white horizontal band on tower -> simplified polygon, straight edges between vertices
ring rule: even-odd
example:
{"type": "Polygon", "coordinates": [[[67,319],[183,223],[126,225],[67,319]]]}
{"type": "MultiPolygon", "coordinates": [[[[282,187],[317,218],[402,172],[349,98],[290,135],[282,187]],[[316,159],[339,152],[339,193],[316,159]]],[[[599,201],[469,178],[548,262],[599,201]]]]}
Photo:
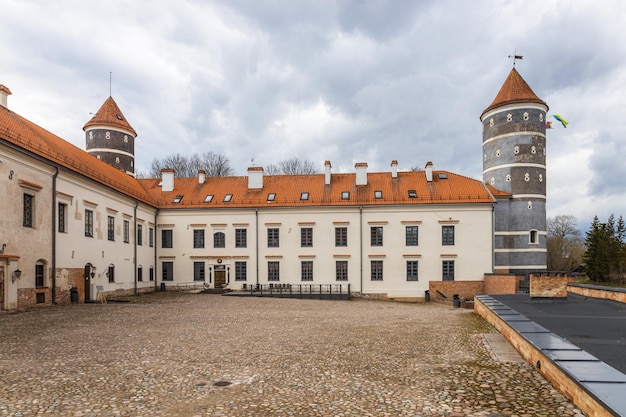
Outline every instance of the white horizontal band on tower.
{"type": "Polygon", "coordinates": [[[494,252],[499,253],[547,253],[547,249],[543,249],[539,248],[535,249],[528,249],[519,248],[515,249],[495,249],[494,252]]]}
{"type": "Polygon", "coordinates": [[[546,169],[546,165],[544,164],[530,163],[511,163],[507,164],[503,164],[491,167],[485,170],[483,170],[483,174],[487,173],[488,172],[500,169],[524,167],[530,167],[537,168],[546,169]]]}
{"type": "Polygon", "coordinates": [[[111,153],[129,156],[129,157],[134,158],[134,155],[128,152],[107,148],[93,148],[87,150],[88,153],[97,152],[107,153],[111,153]]]}
{"type": "Polygon", "coordinates": [[[499,269],[520,270],[536,269],[539,270],[547,270],[547,265],[544,264],[542,265],[495,265],[495,268],[499,269]]]}
{"type": "Polygon", "coordinates": [[[545,138],[546,138],[546,135],[542,133],[538,132],[526,131],[528,132],[521,132],[509,133],[496,136],[493,137],[484,141],[483,145],[491,142],[510,137],[523,136],[539,136],[545,138]]]}
{"type": "MultiPolygon", "coordinates": [[[[526,236],[530,233],[526,230],[527,231],[496,231],[495,230],[494,235],[499,236],[526,236]]],[[[547,235],[547,231],[538,231],[536,232],[540,235],[547,235]]]]}

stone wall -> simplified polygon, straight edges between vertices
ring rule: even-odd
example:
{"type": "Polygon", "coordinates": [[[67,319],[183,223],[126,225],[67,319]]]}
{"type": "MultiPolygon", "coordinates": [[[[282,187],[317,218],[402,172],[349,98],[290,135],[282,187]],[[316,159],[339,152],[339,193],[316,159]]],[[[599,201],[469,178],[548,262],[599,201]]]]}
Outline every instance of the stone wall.
{"type": "Polygon", "coordinates": [[[531,298],[567,298],[567,285],[569,277],[563,274],[530,274],[530,294],[531,298]]]}
{"type": "Polygon", "coordinates": [[[519,288],[519,282],[525,277],[512,274],[485,274],[484,283],[485,283],[484,294],[516,294],[519,288]]]}
{"type": "Polygon", "coordinates": [[[458,294],[459,298],[464,298],[469,299],[473,298],[474,294],[484,294],[484,281],[430,281],[429,286],[431,300],[435,300],[438,298],[445,298],[452,299],[454,294],[458,294]]]}
{"type": "Polygon", "coordinates": [[[626,288],[616,288],[586,285],[569,284],[566,291],[576,294],[588,297],[606,299],[624,303],[626,303],[626,288]]]}

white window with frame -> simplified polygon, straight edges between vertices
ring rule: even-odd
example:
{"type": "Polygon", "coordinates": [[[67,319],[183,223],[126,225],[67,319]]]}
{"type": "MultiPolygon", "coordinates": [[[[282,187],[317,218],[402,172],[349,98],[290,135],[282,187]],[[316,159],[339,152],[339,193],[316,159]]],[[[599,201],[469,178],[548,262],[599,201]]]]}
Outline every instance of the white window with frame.
{"type": "Polygon", "coordinates": [[[280,279],[280,263],[277,261],[268,261],[268,281],[279,281],[280,279]]]}
{"type": "Polygon", "coordinates": [[[442,245],[447,246],[451,246],[455,244],[455,226],[453,225],[443,225],[442,228],[442,245]]]}
{"type": "Polygon", "coordinates": [[[246,248],[247,246],[247,229],[235,229],[235,247],[238,248],[246,248]]]}
{"type": "Polygon", "coordinates": [[[454,281],[455,279],[455,261],[453,260],[443,260],[442,263],[442,280],[445,281],[454,281]]]}
{"type": "Polygon", "coordinates": [[[58,205],[58,232],[61,233],[68,233],[67,223],[68,217],[68,211],[67,209],[68,205],[64,203],[59,202],[58,205]]]}
{"type": "Polygon", "coordinates": [[[304,281],[313,281],[313,261],[301,261],[301,280],[304,281]]]}
{"type": "Polygon", "coordinates": [[[348,281],[348,261],[344,260],[337,260],[336,263],[336,281],[348,281]]]}
{"type": "Polygon", "coordinates": [[[163,261],[162,264],[162,281],[173,281],[174,277],[173,273],[173,269],[174,263],[171,261],[163,261]]]}
{"type": "Polygon", "coordinates": [[[383,261],[381,260],[372,260],[371,263],[371,280],[374,281],[382,281],[383,279],[383,261]]]}
{"type": "Polygon", "coordinates": [[[407,281],[418,281],[418,265],[419,265],[417,260],[410,260],[406,262],[406,275],[407,281]]]}
{"type": "Polygon", "coordinates": [[[194,281],[205,281],[205,262],[203,261],[197,261],[193,263],[194,271],[194,281]]]}
{"type": "Polygon", "coordinates": [[[243,261],[236,261],[235,264],[235,281],[247,281],[247,262],[243,261]]]}
{"type": "Polygon", "coordinates": [[[130,223],[128,220],[124,220],[123,223],[123,235],[124,243],[129,243],[130,241],[130,223]]]}
{"type": "Polygon", "coordinates": [[[205,246],[205,230],[201,229],[194,229],[193,232],[193,247],[196,248],[204,248],[205,246]]]}

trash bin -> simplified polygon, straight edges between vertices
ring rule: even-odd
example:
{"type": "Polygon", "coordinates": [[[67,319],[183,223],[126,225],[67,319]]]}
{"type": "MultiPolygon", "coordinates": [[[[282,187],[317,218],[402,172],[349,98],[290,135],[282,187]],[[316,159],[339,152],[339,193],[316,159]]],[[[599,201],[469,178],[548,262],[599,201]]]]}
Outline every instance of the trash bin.
{"type": "Polygon", "coordinates": [[[425,302],[429,302],[430,300],[430,294],[429,290],[425,290],[425,302]]]}
{"type": "Polygon", "coordinates": [[[78,303],[78,288],[76,287],[71,287],[70,292],[70,299],[71,303],[78,303]]]}
{"type": "Polygon", "coordinates": [[[163,282],[161,282],[160,286],[160,290],[163,291],[165,291],[165,283],[163,282]]]}
{"type": "Polygon", "coordinates": [[[453,304],[454,308],[460,308],[461,303],[458,294],[454,294],[453,297],[453,304]]]}

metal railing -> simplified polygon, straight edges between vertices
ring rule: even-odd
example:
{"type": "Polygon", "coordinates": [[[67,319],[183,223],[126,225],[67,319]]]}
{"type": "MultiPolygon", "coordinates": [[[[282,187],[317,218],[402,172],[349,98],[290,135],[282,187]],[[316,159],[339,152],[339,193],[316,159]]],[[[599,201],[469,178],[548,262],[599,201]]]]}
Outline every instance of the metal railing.
{"type": "Polygon", "coordinates": [[[350,296],[350,284],[294,284],[270,283],[268,284],[243,284],[241,290],[236,291],[245,292],[252,296],[259,296],[299,298],[336,299],[348,299],[350,296]]]}

